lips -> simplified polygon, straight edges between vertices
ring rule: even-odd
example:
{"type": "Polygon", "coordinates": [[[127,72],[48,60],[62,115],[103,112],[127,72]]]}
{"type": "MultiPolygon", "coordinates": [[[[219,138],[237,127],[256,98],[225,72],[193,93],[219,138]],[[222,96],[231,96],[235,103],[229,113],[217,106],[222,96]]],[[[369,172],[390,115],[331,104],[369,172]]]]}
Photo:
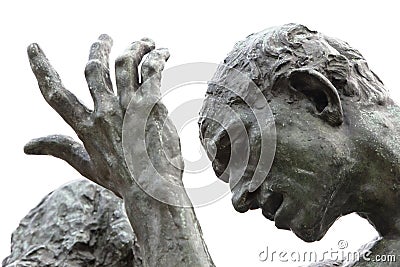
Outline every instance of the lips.
{"type": "Polygon", "coordinates": [[[248,187],[249,179],[241,179],[239,183],[232,189],[232,203],[236,211],[243,213],[254,209],[261,208],[264,216],[268,219],[273,221],[276,213],[282,204],[283,202],[283,198],[282,194],[278,193],[268,190],[263,190],[260,188],[253,192],[249,192],[248,187]]]}
{"type": "Polygon", "coordinates": [[[283,197],[281,194],[271,191],[267,191],[265,192],[260,192],[257,197],[259,205],[262,210],[262,212],[263,216],[272,221],[274,221],[276,213],[282,204],[283,202],[283,197]]]}

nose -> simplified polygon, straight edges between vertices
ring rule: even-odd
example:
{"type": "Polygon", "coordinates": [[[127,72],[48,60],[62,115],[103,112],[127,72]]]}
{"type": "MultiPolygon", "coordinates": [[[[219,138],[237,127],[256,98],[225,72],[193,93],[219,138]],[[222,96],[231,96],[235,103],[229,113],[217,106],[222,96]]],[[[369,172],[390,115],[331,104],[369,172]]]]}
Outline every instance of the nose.
{"type": "Polygon", "coordinates": [[[200,130],[200,138],[203,146],[207,153],[208,158],[212,161],[212,165],[215,172],[218,177],[225,182],[228,182],[229,176],[224,174],[224,172],[228,165],[230,158],[231,154],[231,150],[230,139],[228,133],[224,128],[224,127],[217,122],[209,118],[205,118],[199,122],[200,130]]]}
{"type": "Polygon", "coordinates": [[[227,132],[221,128],[221,131],[217,133],[214,137],[210,139],[207,145],[208,153],[209,156],[212,161],[212,165],[215,172],[218,177],[225,182],[229,182],[229,175],[224,173],[229,163],[231,156],[231,146],[229,137],[227,132]]]}
{"type": "Polygon", "coordinates": [[[212,162],[213,168],[217,176],[223,181],[228,182],[231,173],[225,172],[225,171],[230,163],[233,171],[237,165],[242,167],[237,169],[240,172],[245,164],[249,153],[247,130],[242,120],[231,120],[220,123],[209,119],[204,119],[200,125],[200,136],[202,140],[203,147],[206,149],[208,157],[212,162]]]}

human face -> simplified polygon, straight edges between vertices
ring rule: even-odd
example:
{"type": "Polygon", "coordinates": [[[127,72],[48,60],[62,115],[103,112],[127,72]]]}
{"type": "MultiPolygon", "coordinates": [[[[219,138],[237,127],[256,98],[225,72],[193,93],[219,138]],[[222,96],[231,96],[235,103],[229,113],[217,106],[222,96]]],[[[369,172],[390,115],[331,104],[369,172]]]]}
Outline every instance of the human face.
{"type": "MultiPolygon", "coordinates": [[[[272,167],[266,178],[260,187],[252,193],[249,186],[255,167],[258,163],[260,148],[260,132],[254,126],[256,122],[249,107],[241,104],[232,107],[239,116],[246,128],[250,147],[249,159],[246,169],[238,183],[232,186],[232,203],[236,210],[240,212],[260,208],[267,219],[273,220],[278,228],[291,230],[302,239],[309,242],[321,239],[332,224],[343,213],[342,200],[337,198],[337,193],[342,187],[353,162],[350,154],[351,144],[346,134],[346,123],[339,127],[334,127],[314,115],[316,108],[308,99],[299,94],[294,102],[287,101],[290,97],[276,97],[271,99],[269,103],[274,115],[276,129],[276,150],[272,167]]],[[[220,125],[211,121],[206,121],[202,124],[204,137],[213,137],[217,151],[213,164],[214,170],[218,176],[222,176],[231,158],[231,144],[228,136],[222,130],[220,125]],[[213,133],[220,133],[214,137],[213,133]]],[[[229,181],[229,176],[224,178],[229,181]]]]}

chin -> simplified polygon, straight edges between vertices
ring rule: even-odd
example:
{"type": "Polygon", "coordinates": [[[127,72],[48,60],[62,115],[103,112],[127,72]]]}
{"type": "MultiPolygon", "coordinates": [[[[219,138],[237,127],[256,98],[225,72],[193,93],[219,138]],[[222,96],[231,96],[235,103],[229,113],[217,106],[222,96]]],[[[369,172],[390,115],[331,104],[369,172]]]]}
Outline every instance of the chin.
{"type": "Polygon", "coordinates": [[[306,227],[300,228],[299,229],[300,225],[293,227],[291,227],[291,229],[295,235],[301,239],[306,242],[311,242],[320,241],[325,235],[327,231],[321,224],[318,224],[313,227],[307,228],[306,227]]]}
{"type": "Polygon", "coordinates": [[[317,241],[319,241],[323,238],[324,234],[325,233],[320,233],[312,231],[298,231],[292,230],[296,236],[303,240],[304,241],[309,243],[317,241]]]}
{"type": "Polygon", "coordinates": [[[288,230],[292,231],[295,235],[301,239],[306,242],[313,242],[318,241],[322,239],[326,232],[323,228],[321,224],[319,223],[314,224],[311,226],[306,225],[299,220],[295,220],[300,218],[289,219],[287,218],[282,220],[281,214],[277,214],[279,215],[275,218],[275,226],[279,229],[288,230]]]}

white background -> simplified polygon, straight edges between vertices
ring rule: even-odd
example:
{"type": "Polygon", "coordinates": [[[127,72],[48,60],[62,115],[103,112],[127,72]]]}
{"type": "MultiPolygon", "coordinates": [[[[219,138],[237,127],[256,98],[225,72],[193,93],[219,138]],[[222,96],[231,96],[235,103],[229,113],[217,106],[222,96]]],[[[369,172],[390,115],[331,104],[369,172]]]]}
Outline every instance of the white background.
{"type": "MultiPolygon", "coordinates": [[[[1,259],[8,255],[11,234],[21,220],[46,194],[67,182],[81,176],[61,160],[43,156],[25,156],[22,149],[25,143],[32,138],[58,133],[75,136],[72,131],[52,109],[43,100],[29,66],[26,54],[26,46],[32,42],[38,42],[62,77],[65,85],[87,104],[92,105],[84,78],[83,71],[89,47],[99,34],[106,33],[114,38],[113,59],[131,42],[145,36],[150,37],[161,47],[169,47],[171,54],[167,67],[193,62],[221,62],[236,42],[249,34],[268,27],[293,22],[303,23],[310,28],[347,41],[364,55],[370,66],[391,91],[394,99],[400,99],[400,94],[397,90],[398,65],[400,61],[398,32],[399,16],[396,1],[294,1],[245,1],[241,2],[193,1],[140,1],[37,1],[2,1],[0,9],[1,45],[0,53],[1,119],[0,255],[1,259]]],[[[231,206],[229,196],[218,202],[196,210],[211,254],[217,266],[280,266],[279,262],[270,263],[258,261],[258,254],[264,249],[293,251],[299,249],[310,251],[335,249],[339,240],[348,240],[350,249],[354,249],[373,238],[377,234],[368,223],[354,215],[340,219],[331,229],[322,241],[310,244],[302,242],[293,233],[276,229],[273,223],[263,218],[259,210],[243,214],[236,213],[231,206]]],[[[190,151],[198,151],[198,135],[196,127],[190,127],[181,134],[185,155],[191,156],[190,151]]],[[[196,98],[204,94],[205,87],[188,87],[196,98]]],[[[195,179],[214,179],[211,170],[197,175],[195,179]]],[[[175,104],[186,100],[177,96],[175,104]]],[[[296,266],[299,264],[291,263],[284,266],[296,266]]]]}

